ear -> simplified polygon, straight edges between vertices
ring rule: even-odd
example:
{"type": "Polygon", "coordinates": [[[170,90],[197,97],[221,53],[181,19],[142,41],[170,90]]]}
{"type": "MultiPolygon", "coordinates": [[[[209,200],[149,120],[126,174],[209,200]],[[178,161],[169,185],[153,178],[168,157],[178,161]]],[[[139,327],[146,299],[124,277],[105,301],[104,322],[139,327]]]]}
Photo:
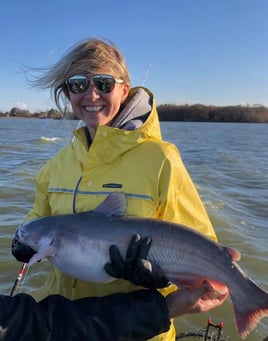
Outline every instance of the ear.
{"type": "Polygon", "coordinates": [[[130,84],[123,84],[123,88],[122,93],[121,103],[124,103],[129,93],[130,88],[130,84]]]}

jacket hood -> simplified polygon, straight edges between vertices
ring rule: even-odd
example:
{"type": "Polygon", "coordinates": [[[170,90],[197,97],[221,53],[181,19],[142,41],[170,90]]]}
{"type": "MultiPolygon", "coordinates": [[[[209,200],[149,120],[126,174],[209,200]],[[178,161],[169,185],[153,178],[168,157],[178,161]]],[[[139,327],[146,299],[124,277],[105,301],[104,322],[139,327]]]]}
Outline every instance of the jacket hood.
{"type": "Polygon", "coordinates": [[[116,127],[122,129],[129,130],[133,130],[141,126],[145,122],[149,115],[152,109],[152,99],[149,93],[143,88],[134,88],[133,90],[132,88],[124,106],[116,116],[113,121],[111,125],[112,127],[116,127]]]}
{"type": "Polygon", "coordinates": [[[153,94],[147,89],[143,87],[137,87],[131,89],[125,104],[113,121],[110,126],[98,126],[93,142],[88,150],[87,140],[84,126],[74,131],[74,135],[76,138],[73,142],[73,147],[77,149],[76,151],[78,156],[82,151],[81,159],[85,162],[84,157],[85,148],[88,152],[91,160],[95,163],[99,158],[103,162],[110,162],[122,154],[135,147],[146,140],[162,140],[160,127],[155,100],[153,94]]]}

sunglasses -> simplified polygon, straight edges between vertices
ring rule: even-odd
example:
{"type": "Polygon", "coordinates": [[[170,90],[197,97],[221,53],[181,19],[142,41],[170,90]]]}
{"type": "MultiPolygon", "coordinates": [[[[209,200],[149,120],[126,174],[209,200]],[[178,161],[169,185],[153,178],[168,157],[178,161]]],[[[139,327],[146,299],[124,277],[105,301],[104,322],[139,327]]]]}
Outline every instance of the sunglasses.
{"type": "Polygon", "coordinates": [[[74,94],[81,94],[87,91],[88,88],[90,84],[93,85],[99,91],[106,94],[111,92],[114,89],[115,83],[123,83],[125,82],[121,79],[117,79],[110,75],[106,74],[98,74],[100,75],[95,75],[89,79],[87,76],[83,75],[75,75],[70,77],[66,80],[66,84],[71,92],[74,94]]]}

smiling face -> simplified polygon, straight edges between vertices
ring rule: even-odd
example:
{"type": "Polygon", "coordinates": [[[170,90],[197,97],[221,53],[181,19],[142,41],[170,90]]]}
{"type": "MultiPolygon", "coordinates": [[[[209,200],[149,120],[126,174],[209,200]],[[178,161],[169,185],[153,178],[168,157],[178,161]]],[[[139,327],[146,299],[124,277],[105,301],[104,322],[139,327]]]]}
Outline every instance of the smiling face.
{"type": "Polygon", "coordinates": [[[121,106],[125,101],[129,93],[131,81],[127,66],[123,55],[119,49],[111,42],[93,38],[75,44],[44,76],[37,80],[38,86],[46,88],[51,87],[54,100],[59,110],[63,112],[63,117],[69,110],[70,103],[75,115],[79,118],[84,121],[88,128],[91,136],[93,139],[97,127],[101,125],[110,125],[112,121],[119,111],[121,106]]]}
{"type": "MultiPolygon", "coordinates": [[[[90,83],[86,91],[82,93],[73,94],[69,89],[69,98],[74,112],[78,118],[85,122],[91,134],[95,132],[98,126],[105,125],[109,125],[118,112],[122,103],[126,100],[131,85],[124,83],[116,83],[112,91],[108,93],[105,93],[96,89],[96,87],[92,84],[91,80],[90,83]]],[[[93,75],[87,74],[88,78],[90,81],[93,75]]],[[[103,72],[107,74],[107,72],[103,72]]]]}

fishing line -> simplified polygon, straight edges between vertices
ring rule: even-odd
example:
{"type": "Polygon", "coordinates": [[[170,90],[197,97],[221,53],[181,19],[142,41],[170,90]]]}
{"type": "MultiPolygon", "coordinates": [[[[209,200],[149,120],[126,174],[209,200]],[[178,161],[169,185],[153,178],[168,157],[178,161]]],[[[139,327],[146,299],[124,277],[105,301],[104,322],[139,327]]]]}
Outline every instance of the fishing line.
{"type": "Polygon", "coordinates": [[[145,72],[142,83],[142,85],[143,87],[146,81],[152,66],[152,62],[150,62],[145,72]]]}

